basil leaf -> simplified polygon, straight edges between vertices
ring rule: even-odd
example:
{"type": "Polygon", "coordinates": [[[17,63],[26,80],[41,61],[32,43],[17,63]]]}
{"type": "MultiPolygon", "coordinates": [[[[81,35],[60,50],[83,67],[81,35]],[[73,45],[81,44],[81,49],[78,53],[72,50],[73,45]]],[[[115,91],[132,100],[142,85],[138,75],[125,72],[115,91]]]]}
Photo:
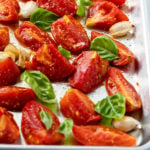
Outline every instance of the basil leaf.
{"type": "Polygon", "coordinates": [[[68,118],[69,119],[65,119],[65,120],[60,126],[58,130],[58,131],[66,136],[70,135],[72,132],[73,123],[72,119],[68,118]]]}
{"type": "Polygon", "coordinates": [[[112,127],[112,119],[110,118],[102,117],[101,121],[101,125],[112,127]]]}
{"type": "Polygon", "coordinates": [[[58,47],[59,52],[66,58],[67,58],[68,60],[71,55],[70,51],[69,51],[65,49],[60,45],[58,47]]]}
{"type": "Polygon", "coordinates": [[[86,6],[90,6],[94,4],[89,0],[84,0],[84,5],[86,6]]]}
{"type": "Polygon", "coordinates": [[[109,118],[120,119],[124,116],[125,112],[125,97],[123,95],[119,94],[116,94],[112,96],[109,96],[98,102],[95,106],[95,111],[100,114],[104,117],[109,118]]]}
{"type": "Polygon", "coordinates": [[[36,95],[38,99],[37,101],[43,104],[44,105],[45,105],[49,108],[54,112],[56,113],[56,112],[58,108],[57,102],[54,91],[52,85],[49,80],[44,74],[39,71],[26,71],[21,74],[21,80],[27,83],[32,88],[36,95]]]}
{"type": "Polygon", "coordinates": [[[90,49],[96,51],[97,51],[97,52],[101,57],[102,58],[106,60],[111,61],[117,58],[119,58],[118,55],[118,49],[116,45],[113,40],[112,40],[109,38],[105,36],[99,36],[95,38],[91,43],[90,49]]]}
{"type": "Polygon", "coordinates": [[[55,14],[51,12],[41,8],[37,8],[32,14],[30,17],[30,21],[34,23],[36,25],[44,30],[49,31],[50,31],[50,25],[58,19],[61,18],[55,14]]]}
{"type": "Polygon", "coordinates": [[[53,122],[52,118],[49,113],[45,111],[42,109],[40,112],[40,116],[41,120],[45,126],[48,131],[50,129],[52,125],[52,120],[53,122]]]}

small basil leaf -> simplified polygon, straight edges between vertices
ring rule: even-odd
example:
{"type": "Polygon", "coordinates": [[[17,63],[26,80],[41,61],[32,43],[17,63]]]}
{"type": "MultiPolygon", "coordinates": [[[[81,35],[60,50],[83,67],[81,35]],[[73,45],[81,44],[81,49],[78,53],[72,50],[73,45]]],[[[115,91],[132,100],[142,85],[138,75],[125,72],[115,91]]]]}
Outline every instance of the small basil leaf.
{"type": "Polygon", "coordinates": [[[39,100],[36,100],[44,105],[48,106],[52,111],[56,113],[56,110],[53,110],[54,107],[56,109],[58,107],[57,103],[57,99],[56,99],[54,91],[52,85],[49,80],[44,74],[39,71],[26,71],[21,74],[21,80],[27,83],[32,88],[36,95],[38,99],[39,100]]]}
{"type": "Polygon", "coordinates": [[[50,25],[58,19],[61,18],[55,14],[51,12],[41,8],[37,8],[32,14],[30,17],[30,21],[37,25],[39,27],[43,29],[43,30],[50,31],[50,25]]]}
{"type": "Polygon", "coordinates": [[[100,121],[101,125],[112,127],[112,119],[110,118],[102,117],[101,122],[100,121]]]}
{"type": "Polygon", "coordinates": [[[65,119],[65,120],[60,126],[58,130],[58,131],[66,136],[70,135],[72,132],[73,123],[72,119],[68,118],[69,119],[65,119]]]}
{"type": "Polygon", "coordinates": [[[52,118],[49,113],[45,111],[42,109],[40,112],[40,116],[41,120],[45,126],[48,131],[50,129],[52,125],[52,120],[53,122],[52,118]]]}
{"type": "Polygon", "coordinates": [[[65,49],[60,45],[58,47],[59,52],[66,58],[67,58],[68,60],[71,55],[70,51],[69,51],[65,49]]]}
{"type": "Polygon", "coordinates": [[[106,60],[111,61],[117,58],[119,58],[118,55],[118,49],[116,45],[113,40],[112,40],[109,38],[105,36],[99,36],[95,38],[91,43],[90,49],[96,51],[97,51],[97,52],[101,57],[102,58],[106,60]]]}
{"type": "Polygon", "coordinates": [[[125,112],[125,97],[123,95],[119,94],[116,94],[112,96],[109,96],[98,102],[95,106],[95,111],[100,114],[104,117],[109,118],[120,119],[124,116],[125,112]]]}
{"type": "Polygon", "coordinates": [[[94,4],[89,0],[84,0],[84,5],[86,6],[90,6],[94,4]]]}

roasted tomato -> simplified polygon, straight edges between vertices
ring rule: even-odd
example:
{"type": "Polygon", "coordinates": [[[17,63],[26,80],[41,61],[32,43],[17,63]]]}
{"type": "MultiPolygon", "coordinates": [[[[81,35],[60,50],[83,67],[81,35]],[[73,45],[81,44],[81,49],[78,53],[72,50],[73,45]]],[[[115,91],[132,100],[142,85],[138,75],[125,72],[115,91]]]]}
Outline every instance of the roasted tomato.
{"type": "Polygon", "coordinates": [[[104,1],[95,1],[93,5],[89,7],[88,13],[88,17],[86,21],[86,26],[89,27],[96,27],[96,28],[108,30],[112,25],[118,22],[123,21],[127,21],[129,20],[127,16],[114,4],[112,2],[104,1]]]}
{"type": "Polygon", "coordinates": [[[60,103],[60,108],[62,113],[65,117],[73,119],[74,123],[78,125],[85,125],[96,121],[101,119],[101,116],[96,114],[95,110],[94,109],[94,103],[84,94],[78,90],[76,89],[72,89],[72,88],[67,91],[67,92],[61,100],[60,103]]]}
{"type": "Polygon", "coordinates": [[[133,61],[134,61],[135,57],[133,53],[130,51],[128,47],[127,47],[123,44],[116,40],[115,40],[109,36],[103,33],[99,33],[95,31],[92,31],[91,34],[91,41],[95,38],[99,36],[105,35],[106,36],[113,40],[118,48],[118,55],[120,58],[113,61],[111,63],[116,66],[121,66],[126,65],[133,61]]]}
{"type": "Polygon", "coordinates": [[[81,143],[81,144],[91,146],[120,146],[131,147],[136,145],[136,138],[123,132],[113,128],[102,126],[96,125],[98,126],[73,126],[73,132],[75,139],[81,143]]]}
{"type": "Polygon", "coordinates": [[[14,62],[11,58],[8,58],[4,60],[5,61],[0,62],[0,86],[10,85],[15,84],[20,75],[20,71],[16,64],[14,62]]]}
{"type": "Polygon", "coordinates": [[[7,27],[0,27],[0,51],[2,51],[9,43],[9,31],[7,27]]]}
{"type": "Polygon", "coordinates": [[[69,15],[75,15],[75,14],[77,10],[77,5],[75,1],[76,0],[56,0],[58,1],[54,0],[37,0],[37,3],[38,7],[49,10],[50,11],[60,16],[69,15]]]}
{"type": "Polygon", "coordinates": [[[39,28],[31,22],[30,21],[26,21],[24,22],[20,25],[18,29],[16,29],[15,34],[16,37],[21,43],[30,48],[33,50],[37,51],[39,47],[40,48],[43,44],[44,43],[51,43],[55,45],[55,43],[52,39],[48,33],[39,28]]]}
{"type": "Polygon", "coordinates": [[[106,0],[109,1],[117,5],[118,6],[122,6],[126,1],[127,0],[106,0]]]}
{"type": "Polygon", "coordinates": [[[86,32],[80,23],[80,22],[75,19],[71,16],[69,15],[65,15],[65,16],[61,18],[55,22],[51,25],[51,32],[56,42],[61,45],[68,50],[75,52],[80,51],[89,47],[90,42],[86,32]]]}
{"type": "Polygon", "coordinates": [[[27,69],[32,70],[36,70],[40,71],[46,75],[52,81],[59,81],[65,78],[73,72],[74,68],[74,66],[70,64],[68,60],[51,44],[44,44],[36,53],[33,57],[32,61],[33,62],[29,64],[31,65],[26,65],[27,69]]]}
{"type": "Polygon", "coordinates": [[[0,106],[7,108],[8,110],[21,111],[24,106],[28,101],[35,100],[36,98],[36,97],[33,91],[31,90],[33,89],[19,87],[13,86],[4,86],[0,87],[0,106]]]}
{"type": "Polygon", "coordinates": [[[0,143],[12,143],[16,141],[19,137],[20,136],[19,129],[14,119],[13,120],[13,115],[10,113],[4,108],[0,107],[0,143]]]}
{"type": "Polygon", "coordinates": [[[141,100],[137,92],[133,86],[127,81],[123,75],[118,69],[111,67],[110,67],[107,74],[106,83],[106,89],[109,95],[111,96],[117,93],[119,93],[123,95],[126,99],[126,111],[129,112],[137,110],[141,108],[141,100]]]}
{"type": "Polygon", "coordinates": [[[20,8],[18,2],[15,0],[0,0],[0,21],[17,21],[18,19],[18,13],[20,8]]]}
{"type": "Polygon", "coordinates": [[[60,123],[58,119],[55,115],[50,109],[35,101],[31,101],[27,103],[23,109],[22,116],[21,128],[22,130],[23,135],[28,145],[29,144],[44,145],[48,145],[55,144],[63,140],[64,136],[58,132],[58,129],[60,125],[60,123]],[[43,110],[47,112],[52,118],[52,125],[50,129],[48,130],[46,130],[46,128],[44,124],[42,122],[40,116],[40,111],[43,110]]]}
{"type": "Polygon", "coordinates": [[[86,93],[90,92],[100,85],[107,71],[109,64],[109,62],[105,60],[102,59],[96,51],[84,51],[77,57],[73,63],[75,65],[76,69],[74,75],[70,77],[69,81],[71,85],[72,86],[86,93]]]}

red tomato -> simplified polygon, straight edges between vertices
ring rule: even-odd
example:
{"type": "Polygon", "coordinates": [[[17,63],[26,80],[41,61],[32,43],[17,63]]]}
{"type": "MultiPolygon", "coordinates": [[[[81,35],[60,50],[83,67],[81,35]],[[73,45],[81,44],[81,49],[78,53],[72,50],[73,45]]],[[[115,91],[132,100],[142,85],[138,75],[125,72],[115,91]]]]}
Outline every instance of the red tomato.
{"type": "Polygon", "coordinates": [[[118,48],[118,56],[121,58],[117,59],[116,58],[113,62],[112,60],[112,64],[116,66],[121,66],[126,65],[133,61],[134,61],[135,57],[133,53],[127,48],[129,47],[127,47],[118,41],[115,40],[109,36],[103,33],[99,33],[95,31],[92,31],[91,34],[91,41],[95,38],[99,36],[105,35],[106,36],[113,40],[118,48]]]}
{"type": "Polygon", "coordinates": [[[24,106],[28,101],[35,100],[36,98],[36,97],[33,91],[31,90],[33,89],[19,87],[11,86],[4,86],[0,87],[0,106],[7,108],[9,110],[21,111],[24,106]]]}
{"type": "Polygon", "coordinates": [[[55,22],[51,25],[51,32],[56,42],[61,45],[68,50],[75,52],[80,51],[89,47],[90,42],[86,32],[78,20],[74,19],[73,17],[69,15],[67,17],[65,14],[65,16],[61,18],[55,22]]]}
{"type": "Polygon", "coordinates": [[[101,119],[100,115],[97,115],[94,109],[94,103],[84,94],[78,90],[76,89],[72,89],[72,88],[67,91],[67,92],[61,100],[60,103],[60,108],[62,113],[65,117],[73,119],[74,123],[78,125],[84,125],[88,124],[92,122],[94,122],[101,119]]]}
{"type": "Polygon", "coordinates": [[[107,30],[114,24],[121,21],[127,21],[129,20],[127,16],[114,4],[110,2],[106,1],[95,1],[93,5],[89,7],[88,13],[88,17],[86,21],[86,26],[89,27],[95,27],[100,29],[104,29],[107,30]]]}
{"type": "Polygon", "coordinates": [[[84,51],[79,55],[73,63],[75,65],[76,69],[74,74],[70,77],[69,81],[71,85],[72,86],[78,89],[79,89],[84,92],[87,93],[92,91],[102,83],[103,78],[104,78],[108,68],[109,64],[109,62],[105,60],[102,59],[97,52],[93,51],[84,51]]]}
{"type": "Polygon", "coordinates": [[[133,86],[125,79],[123,75],[118,69],[111,67],[110,67],[107,74],[106,83],[106,89],[109,95],[111,96],[118,93],[122,94],[126,99],[126,111],[129,112],[137,110],[141,108],[141,100],[138,94],[133,86]]]}
{"type": "Polygon", "coordinates": [[[17,21],[18,19],[18,13],[20,8],[18,2],[15,0],[0,0],[0,21],[17,21]]]}
{"type": "Polygon", "coordinates": [[[3,50],[9,43],[9,31],[7,27],[0,27],[0,51],[4,51],[3,50]]]}
{"type": "Polygon", "coordinates": [[[20,136],[19,129],[14,119],[13,120],[13,115],[10,113],[4,108],[0,107],[0,134],[1,132],[0,137],[0,143],[12,143],[16,141],[19,137],[20,136]]]}
{"type": "Polygon", "coordinates": [[[75,1],[76,0],[56,0],[58,1],[54,0],[37,0],[37,3],[38,7],[49,10],[50,11],[58,15],[58,16],[71,15],[73,16],[73,14],[74,16],[77,10],[77,5],[75,1]]]}
{"type": "Polygon", "coordinates": [[[11,58],[8,58],[4,60],[5,61],[0,62],[0,86],[10,85],[15,84],[20,75],[20,71],[16,64],[14,62],[11,58]]]}
{"type": "Polygon", "coordinates": [[[75,139],[81,143],[81,144],[91,146],[120,146],[131,147],[136,145],[136,138],[123,132],[113,128],[102,126],[96,125],[98,126],[73,126],[73,132],[75,139]]]}
{"type": "Polygon", "coordinates": [[[36,53],[33,57],[32,62],[25,67],[30,70],[36,70],[40,71],[46,75],[52,81],[58,81],[62,80],[71,74],[74,70],[74,66],[70,64],[68,60],[51,44],[47,44],[49,43],[45,44],[36,52],[36,53]]]}
{"type": "Polygon", "coordinates": [[[28,143],[26,144],[46,145],[50,145],[55,144],[63,140],[64,136],[58,132],[58,129],[60,125],[60,123],[58,119],[55,115],[50,109],[39,103],[35,101],[31,101],[27,103],[23,109],[22,116],[21,129],[26,142],[28,143]],[[44,124],[42,122],[40,116],[40,111],[43,110],[47,112],[52,118],[52,125],[50,129],[48,130],[46,130],[46,128],[44,124]]]}
{"type": "Polygon", "coordinates": [[[47,32],[42,30],[42,29],[39,28],[31,22],[30,21],[26,21],[24,22],[20,25],[18,29],[16,29],[15,34],[16,37],[21,43],[30,48],[33,50],[37,51],[39,47],[40,48],[43,44],[44,43],[46,43],[44,42],[55,44],[55,43],[47,32]]]}
{"type": "Polygon", "coordinates": [[[126,1],[127,0],[106,0],[109,1],[117,5],[118,6],[122,6],[126,1]]]}

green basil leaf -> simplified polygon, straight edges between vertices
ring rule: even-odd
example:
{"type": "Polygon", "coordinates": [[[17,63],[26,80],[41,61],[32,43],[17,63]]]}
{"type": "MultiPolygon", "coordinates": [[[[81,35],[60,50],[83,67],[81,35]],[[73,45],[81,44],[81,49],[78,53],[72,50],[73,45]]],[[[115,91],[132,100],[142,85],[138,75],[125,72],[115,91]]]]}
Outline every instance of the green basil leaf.
{"type": "Polygon", "coordinates": [[[124,116],[125,112],[125,97],[123,95],[119,94],[116,94],[112,96],[109,96],[98,102],[95,106],[95,111],[100,114],[104,117],[109,118],[120,119],[124,116]]]}
{"type": "Polygon", "coordinates": [[[37,101],[48,107],[54,112],[56,113],[57,109],[58,111],[57,99],[56,99],[54,91],[52,85],[49,80],[44,74],[39,71],[26,71],[21,74],[21,80],[27,83],[32,88],[36,95],[38,99],[37,101]]]}
{"type": "Polygon", "coordinates": [[[58,130],[58,131],[66,136],[70,135],[72,132],[73,123],[72,119],[68,118],[69,119],[65,119],[65,120],[60,126],[58,130]]]}
{"type": "Polygon", "coordinates": [[[117,58],[119,58],[118,55],[118,49],[116,45],[113,40],[112,40],[109,38],[105,36],[99,36],[95,38],[91,43],[90,49],[96,51],[97,51],[97,52],[101,57],[102,58],[106,60],[111,61],[117,58]]]}
{"type": "Polygon", "coordinates": [[[52,119],[52,118],[49,113],[45,111],[42,109],[40,112],[40,116],[41,120],[45,126],[48,131],[50,128],[51,128],[53,120],[52,119]]]}
{"type": "Polygon", "coordinates": [[[70,51],[69,51],[65,49],[60,45],[58,47],[59,52],[66,58],[67,58],[68,60],[71,55],[70,51]]]}
{"type": "Polygon", "coordinates": [[[89,0],[84,0],[84,5],[86,6],[90,6],[94,4],[89,0]]]}
{"type": "Polygon", "coordinates": [[[41,8],[37,8],[32,14],[30,17],[30,21],[34,23],[36,25],[44,30],[49,31],[50,31],[50,25],[58,19],[61,18],[55,14],[51,12],[41,8]]]}
{"type": "Polygon", "coordinates": [[[112,118],[110,118],[102,117],[101,121],[101,125],[112,127],[112,118]]]}

